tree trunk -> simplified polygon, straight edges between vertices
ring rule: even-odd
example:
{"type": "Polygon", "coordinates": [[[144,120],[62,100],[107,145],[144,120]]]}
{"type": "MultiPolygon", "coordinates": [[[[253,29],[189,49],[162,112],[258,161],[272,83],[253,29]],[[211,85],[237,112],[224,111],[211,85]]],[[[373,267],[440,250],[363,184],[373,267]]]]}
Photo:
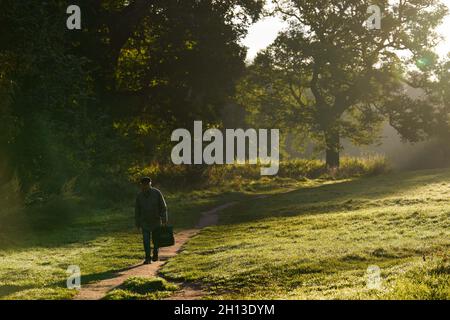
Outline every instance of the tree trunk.
{"type": "Polygon", "coordinates": [[[331,130],[325,134],[326,138],[326,164],[328,169],[337,168],[339,167],[340,163],[340,136],[338,131],[335,130],[331,130]]]}

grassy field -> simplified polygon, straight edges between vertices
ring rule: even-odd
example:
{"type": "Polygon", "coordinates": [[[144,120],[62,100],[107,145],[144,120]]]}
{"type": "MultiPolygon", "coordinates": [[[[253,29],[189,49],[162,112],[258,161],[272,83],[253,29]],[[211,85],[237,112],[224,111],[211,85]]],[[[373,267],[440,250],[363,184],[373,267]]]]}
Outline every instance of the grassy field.
{"type": "MultiPolygon", "coordinates": [[[[239,200],[239,204],[222,212],[219,226],[206,228],[188,243],[186,250],[169,262],[162,270],[163,277],[170,281],[191,281],[204,286],[209,298],[277,299],[362,299],[366,298],[401,299],[448,299],[450,295],[450,269],[448,258],[450,243],[450,169],[392,174],[374,177],[334,181],[318,180],[262,179],[236,189],[167,193],[171,221],[178,230],[193,227],[203,210],[231,201],[239,200]],[[366,288],[367,268],[376,264],[381,270],[382,290],[370,290],[366,288]],[[254,197],[262,194],[269,196],[258,200],[254,197]]],[[[103,208],[79,201],[48,204],[46,208],[30,208],[19,214],[12,221],[3,218],[0,235],[0,299],[71,299],[76,292],[65,288],[67,276],[66,272],[68,265],[80,265],[83,284],[110,277],[113,272],[142,260],[141,236],[133,227],[132,198],[128,203],[114,207],[107,205],[103,208]],[[53,214],[60,211],[60,216],[53,214]]],[[[132,279],[106,298],[111,299],[156,299],[170,295],[174,288],[170,283],[154,280],[132,279]],[[154,288],[147,293],[141,291],[148,287],[154,288]]]]}
{"type": "Polygon", "coordinates": [[[448,256],[450,249],[450,170],[434,170],[392,174],[370,178],[342,181],[306,187],[301,189],[255,201],[248,201],[225,211],[221,216],[221,225],[203,230],[200,235],[189,242],[185,251],[167,263],[162,272],[167,279],[191,281],[203,284],[209,293],[209,298],[256,299],[450,299],[450,267],[448,256]],[[378,266],[381,271],[381,291],[367,288],[368,266],[378,266]]]}
{"type": "MultiPolygon", "coordinates": [[[[67,269],[70,265],[78,265],[81,270],[83,284],[111,277],[114,272],[128,266],[141,262],[143,258],[141,234],[134,228],[134,199],[120,205],[85,203],[78,199],[56,199],[42,207],[32,207],[1,218],[0,229],[0,299],[71,299],[77,292],[66,289],[67,269]]],[[[169,217],[176,230],[191,228],[197,223],[201,213],[207,209],[235,200],[245,201],[256,194],[278,192],[299,187],[299,182],[282,179],[270,182],[264,181],[256,182],[234,191],[214,190],[171,193],[165,193],[169,208],[169,217]]]]}

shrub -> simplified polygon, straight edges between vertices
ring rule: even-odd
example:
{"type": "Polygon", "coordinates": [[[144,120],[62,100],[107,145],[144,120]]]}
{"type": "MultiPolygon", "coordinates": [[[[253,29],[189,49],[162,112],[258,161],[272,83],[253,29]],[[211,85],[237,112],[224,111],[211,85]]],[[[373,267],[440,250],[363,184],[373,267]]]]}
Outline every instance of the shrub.
{"type": "Polygon", "coordinates": [[[338,171],[338,176],[341,178],[346,178],[358,176],[370,176],[377,175],[388,172],[390,169],[387,159],[382,156],[377,155],[361,158],[349,157],[345,157],[342,159],[340,167],[338,171]]]}

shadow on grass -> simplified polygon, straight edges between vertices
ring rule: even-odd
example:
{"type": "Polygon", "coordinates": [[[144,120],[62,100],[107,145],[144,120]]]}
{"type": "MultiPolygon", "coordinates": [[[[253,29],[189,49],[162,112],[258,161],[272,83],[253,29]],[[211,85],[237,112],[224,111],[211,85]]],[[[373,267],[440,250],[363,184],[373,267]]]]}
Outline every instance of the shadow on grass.
{"type": "Polygon", "coordinates": [[[112,269],[104,272],[88,274],[89,275],[82,275],[81,281],[82,283],[82,287],[83,285],[87,285],[100,281],[115,278],[119,276],[119,274],[128,271],[135,269],[142,266],[141,262],[140,264],[137,264],[123,268],[119,269],[112,269]]]}
{"type": "MultiPolygon", "coordinates": [[[[66,213],[63,207],[59,210],[52,210],[47,212],[42,208],[37,209],[33,208],[27,209],[19,214],[8,218],[2,217],[0,224],[0,250],[25,249],[33,247],[46,248],[56,248],[74,244],[83,244],[101,237],[110,236],[117,233],[134,231],[134,211],[132,207],[115,208],[109,212],[105,209],[101,210],[86,204],[78,207],[71,207],[66,213]]],[[[194,228],[203,212],[235,200],[245,201],[255,196],[239,192],[228,191],[223,193],[196,198],[195,196],[188,200],[181,194],[168,197],[169,221],[174,227],[176,232],[185,229],[194,228]]]]}
{"type": "Polygon", "coordinates": [[[18,285],[1,285],[0,288],[0,299],[12,294],[22,291],[30,289],[33,289],[34,287],[30,285],[26,285],[22,286],[18,285]]]}
{"type": "MultiPolygon", "coordinates": [[[[124,268],[108,270],[108,271],[98,273],[94,273],[86,275],[82,275],[81,280],[81,286],[86,285],[100,281],[110,279],[117,277],[120,273],[131,270],[137,268],[141,266],[141,264],[138,264],[124,268]]],[[[33,289],[37,287],[29,285],[23,286],[9,285],[0,286],[0,298],[26,290],[33,289]]],[[[67,285],[66,280],[50,283],[45,285],[45,287],[66,289],[67,285]]]]}

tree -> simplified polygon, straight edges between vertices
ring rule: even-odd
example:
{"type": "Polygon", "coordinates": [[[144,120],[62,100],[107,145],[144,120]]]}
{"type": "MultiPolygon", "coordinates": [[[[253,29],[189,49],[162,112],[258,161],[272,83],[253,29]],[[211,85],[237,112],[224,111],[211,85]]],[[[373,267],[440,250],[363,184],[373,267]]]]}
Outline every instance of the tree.
{"type": "MultiPolygon", "coordinates": [[[[67,43],[65,39],[65,8],[56,2],[36,3],[31,2],[1,1],[0,6],[0,24],[2,31],[0,42],[0,90],[2,94],[0,128],[0,144],[2,168],[9,167],[9,175],[13,172],[18,174],[25,189],[32,184],[52,176],[55,185],[74,175],[74,170],[83,170],[82,159],[77,151],[82,150],[82,140],[78,139],[87,120],[83,115],[91,90],[84,68],[86,60],[67,53],[67,43]],[[76,162],[72,161],[74,157],[79,158],[76,162]],[[60,26],[55,22],[61,21],[60,26]]],[[[5,174],[6,182],[9,177],[5,174]]]]}
{"type": "Polygon", "coordinates": [[[110,175],[116,176],[118,166],[123,173],[132,159],[146,161],[158,159],[170,142],[170,129],[196,118],[220,122],[219,112],[228,98],[233,94],[234,84],[244,69],[245,49],[237,42],[245,33],[250,22],[258,18],[262,8],[263,0],[221,0],[217,1],[175,0],[81,0],[76,3],[81,9],[81,30],[67,30],[66,25],[68,2],[62,0],[31,2],[4,0],[0,2],[0,26],[2,30],[0,44],[0,166],[17,173],[25,190],[32,185],[47,180],[52,192],[58,189],[64,181],[79,175],[86,177],[110,175]]]}
{"type": "Polygon", "coordinates": [[[276,116],[279,123],[309,131],[325,148],[327,167],[339,167],[340,139],[347,137],[357,144],[367,144],[377,138],[377,129],[385,117],[408,140],[417,140],[425,126],[427,116],[433,113],[432,108],[424,101],[413,102],[404,94],[405,82],[421,86],[416,80],[429,81],[433,73],[433,63],[437,56],[431,51],[438,38],[434,31],[446,13],[446,7],[438,1],[422,0],[410,1],[406,0],[394,1],[327,0],[318,2],[304,0],[275,0],[274,14],[280,14],[289,24],[288,28],[280,34],[273,44],[256,58],[245,81],[253,93],[253,105],[270,117],[276,116]],[[369,5],[381,6],[383,14],[381,30],[368,30],[364,24],[370,15],[366,13],[369,5]]]}
{"type": "Polygon", "coordinates": [[[238,42],[244,36],[250,23],[258,19],[264,0],[239,0],[227,1],[161,0],[145,1],[137,0],[127,2],[121,1],[96,1],[94,7],[89,0],[79,6],[88,8],[83,21],[83,32],[73,33],[73,54],[86,57],[91,61],[96,88],[102,103],[97,106],[104,108],[104,112],[112,117],[122,133],[132,138],[131,142],[140,153],[145,152],[155,158],[162,159],[170,143],[170,132],[177,127],[190,127],[196,118],[211,123],[220,123],[220,111],[233,94],[235,82],[244,72],[245,49],[238,42]]]}

